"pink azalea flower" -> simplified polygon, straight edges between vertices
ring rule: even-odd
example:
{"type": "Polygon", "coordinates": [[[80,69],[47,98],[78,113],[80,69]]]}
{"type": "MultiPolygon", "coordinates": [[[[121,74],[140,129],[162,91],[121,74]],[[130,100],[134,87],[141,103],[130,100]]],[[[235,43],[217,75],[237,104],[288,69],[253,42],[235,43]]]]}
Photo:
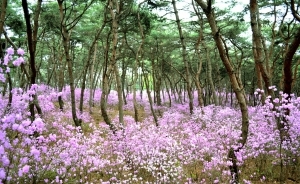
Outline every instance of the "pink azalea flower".
{"type": "Polygon", "coordinates": [[[13,55],[14,53],[14,49],[11,47],[6,50],[6,51],[8,55],[13,55]]]}
{"type": "Polygon", "coordinates": [[[25,52],[24,51],[23,49],[19,48],[17,51],[18,54],[22,56],[23,56],[25,52]]]}
{"type": "Polygon", "coordinates": [[[22,173],[28,173],[30,168],[30,166],[29,165],[25,165],[22,169],[22,173]]]}

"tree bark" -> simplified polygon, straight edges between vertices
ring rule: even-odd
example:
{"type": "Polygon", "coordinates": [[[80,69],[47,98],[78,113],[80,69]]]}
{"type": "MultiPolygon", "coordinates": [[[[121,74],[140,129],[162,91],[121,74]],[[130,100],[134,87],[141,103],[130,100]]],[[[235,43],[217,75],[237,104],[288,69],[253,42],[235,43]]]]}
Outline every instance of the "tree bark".
{"type": "Polygon", "coordinates": [[[100,104],[101,114],[105,122],[110,128],[110,129],[114,134],[117,130],[114,124],[112,122],[108,114],[107,109],[107,100],[109,88],[109,78],[113,69],[112,70],[112,66],[109,62],[109,53],[110,37],[111,31],[109,31],[106,39],[106,43],[104,57],[104,65],[102,77],[102,91],[101,95],[100,104]]]}
{"type": "MultiPolygon", "coordinates": [[[[99,38],[106,24],[106,12],[105,10],[104,17],[105,17],[102,25],[98,31],[97,32],[89,48],[88,56],[86,62],[86,64],[83,71],[82,82],[80,97],[79,108],[80,113],[83,113],[83,101],[86,83],[87,76],[88,70],[90,67],[92,71],[92,67],[93,63],[91,63],[93,54],[94,51],[94,57],[96,54],[96,45],[99,38]]],[[[91,105],[89,105],[90,113],[91,111],[91,105]]],[[[92,86],[90,86],[90,91],[93,91],[92,90],[92,86]]],[[[90,102],[91,100],[91,92],[90,93],[90,102]]],[[[90,73],[90,77],[91,76],[94,74],[90,73]]],[[[92,102],[88,103],[91,104],[91,103],[92,102]]],[[[91,81],[92,83],[92,80],[91,81]]]]}
{"type": "Polygon", "coordinates": [[[186,85],[189,101],[189,110],[192,115],[193,112],[193,101],[192,90],[191,86],[190,75],[189,66],[187,58],[186,44],[184,38],[184,37],[181,26],[179,17],[178,12],[176,5],[176,1],[174,0],[172,0],[173,7],[176,19],[177,26],[179,33],[182,49],[182,55],[185,68],[185,72],[186,78],[185,76],[186,81],[186,85]]]}
{"type": "MultiPolygon", "coordinates": [[[[238,142],[242,145],[239,149],[244,146],[247,140],[248,134],[249,120],[248,113],[248,109],[246,101],[246,97],[243,86],[240,86],[239,80],[240,80],[236,74],[235,73],[234,69],[230,60],[225,52],[225,47],[224,47],[220,31],[217,26],[214,13],[212,8],[211,5],[211,0],[209,0],[207,4],[202,1],[204,0],[195,0],[198,4],[203,10],[206,15],[207,18],[211,29],[214,40],[218,49],[220,57],[227,71],[227,73],[230,79],[231,85],[232,86],[239,104],[242,116],[242,129],[241,127],[242,133],[241,135],[242,139],[238,142]]],[[[236,158],[234,153],[234,151],[232,155],[232,152],[230,148],[229,154],[229,158],[233,163],[233,167],[230,167],[234,183],[238,183],[238,170],[236,162],[236,158]]]]}
{"type": "Polygon", "coordinates": [[[81,120],[78,119],[76,111],[75,89],[74,83],[73,70],[73,62],[71,57],[70,56],[70,34],[66,26],[67,26],[66,23],[63,5],[63,1],[59,0],[57,0],[60,12],[61,24],[61,32],[63,40],[63,44],[65,55],[66,60],[68,69],[69,79],[70,90],[71,96],[71,100],[72,116],[75,126],[81,126],[81,120]]]}
{"type": "Polygon", "coordinates": [[[200,46],[201,42],[203,39],[203,17],[200,13],[198,9],[198,7],[197,9],[193,0],[192,2],[193,8],[198,18],[201,22],[200,26],[198,39],[195,46],[195,50],[196,54],[198,57],[199,61],[197,71],[195,75],[195,83],[198,95],[197,98],[198,102],[198,106],[202,107],[203,105],[204,107],[203,95],[202,88],[200,80],[200,76],[202,69],[202,63],[203,65],[202,57],[200,51],[200,46]]]}
{"type": "Polygon", "coordinates": [[[292,63],[293,57],[295,54],[299,46],[300,42],[300,29],[298,29],[293,41],[292,42],[289,46],[288,49],[287,53],[285,55],[283,63],[284,63],[284,67],[283,72],[284,70],[283,92],[289,95],[288,96],[289,98],[292,91],[292,86],[293,80],[297,80],[295,79],[293,79],[292,67],[292,63]]]}
{"type": "Polygon", "coordinates": [[[1,3],[1,7],[0,22],[0,36],[1,36],[4,29],[4,24],[6,13],[7,4],[7,0],[2,0],[1,3]]]}
{"type": "MultiPolygon", "coordinates": [[[[22,5],[24,13],[24,16],[26,24],[26,28],[27,36],[28,46],[30,57],[30,65],[31,71],[30,84],[31,86],[36,83],[36,79],[37,73],[35,59],[35,54],[37,42],[37,34],[39,25],[38,24],[38,20],[40,15],[41,9],[42,0],[38,0],[38,1],[35,12],[33,29],[32,30],[30,19],[30,15],[29,13],[27,0],[22,0],[22,5]]],[[[35,112],[34,108],[36,107],[37,111],[40,116],[42,116],[42,111],[40,107],[38,102],[37,95],[33,93],[33,101],[29,103],[30,116],[32,121],[34,121],[35,117],[35,112]]]]}
{"type": "Polygon", "coordinates": [[[124,115],[123,105],[122,90],[122,86],[118,68],[116,56],[117,54],[118,34],[118,14],[120,13],[118,0],[110,0],[109,2],[110,10],[110,14],[112,18],[112,42],[112,53],[111,60],[113,67],[114,72],[116,80],[117,92],[119,102],[118,103],[119,118],[119,122],[123,127],[124,123],[123,117],[124,115]]]}
{"type": "Polygon", "coordinates": [[[250,12],[251,24],[253,44],[253,49],[255,64],[259,66],[258,67],[261,73],[262,77],[264,81],[266,92],[267,90],[267,95],[269,95],[273,96],[274,94],[272,90],[268,88],[273,85],[272,84],[272,83],[269,72],[268,72],[264,58],[264,48],[262,43],[263,41],[261,32],[260,28],[259,11],[258,7],[257,0],[250,0],[250,12]]]}
{"type": "Polygon", "coordinates": [[[133,71],[134,72],[133,75],[133,99],[134,111],[135,115],[134,116],[135,122],[138,122],[139,120],[138,106],[136,98],[136,92],[137,90],[136,85],[138,77],[138,70],[139,58],[141,54],[145,39],[143,28],[141,22],[139,10],[140,12],[140,9],[141,5],[147,1],[142,1],[144,2],[139,3],[137,11],[137,16],[139,28],[141,38],[141,42],[136,53],[135,61],[133,71]]]}
{"type": "MultiPolygon", "coordinates": [[[[62,93],[65,81],[64,76],[65,78],[65,71],[66,65],[63,61],[63,56],[59,56],[58,73],[58,89],[60,93],[62,93]]],[[[60,111],[63,111],[64,109],[64,102],[61,95],[59,96],[58,97],[59,107],[60,111]]]]}
{"type": "Polygon", "coordinates": [[[207,72],[208,81],[211,91],[213,98],[214,103],[217,107],[219,104],[218,99],[215,88],[214,83],[212,77],[212,65],[210,57],[208,48],[204,49],[206,50],[207,66],[207,72]]]}
{"type": "Polygon", "coordinates": [[[145,81],[146,89],[147,94],[150,106],[151,111],[152,113],[152,115],[154,119],[155,125],[158,126],[158,119],[153,107],[153,100],[152,100],[150,88],[149,83],[148,75],[143,69],[143,76],[145,81]]]}

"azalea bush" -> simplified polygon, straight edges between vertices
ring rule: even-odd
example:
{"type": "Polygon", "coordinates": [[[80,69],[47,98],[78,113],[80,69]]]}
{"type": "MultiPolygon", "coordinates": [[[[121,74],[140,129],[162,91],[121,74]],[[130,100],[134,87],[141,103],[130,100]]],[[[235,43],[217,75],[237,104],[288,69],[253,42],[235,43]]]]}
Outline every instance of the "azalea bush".
{"type": "MultiPolygon", "coordinates": [[[[0,183],[229,183],[231,179],[229,167],[233,164],[228,158],[229,148],[239,148],[238,141],[241,135],[241,116],[239,110],[228,106],[217,106],[211,105],[195,109],[193,115],[188,114],[188,104],[173,104],[171,108],[161,107],[154,107],[161,112],[156,126],[150,112],[149,104],[145,95],[138,99],[138,103],[146,116],[141,121],[136,123],[130,114],[124,116],[124,126],[113,134],[105,123],[94,118],[88,112],[78,113],[83,122],[82,127],[74,127],[72,120],[70,97],[70,88],[66,87],[60,92],[49,86],[41,84],[34,84],[27,90],[16,88],[12,90],[13,98],[11,106],[7,108],[8,96],[0,96],[0,159],[0,183]],[[43,110],[43,116],[36,115],[35,119],[31,121],[28,105],[32,100],[32,94],[36,94],[40,105],[43,110]],[[65,103],[64,112],[58,109],[57,100],[60,95],[65,103]]],[[[300,181],[299,171],[300,141],[300,98],[293,95],[289,97],[279,91],[279,96],[274,98],[268,97],[265,102],[253,107],[249,107],[249,133],[246,145],[235,153],[238,162],[240,179],[243,183],[274,181],[280,180],[282,173],[286,173],[284,177],[300,181]],[[282,124],[283,129],[277,128],[282,124]]],[[[2,82],[5,82],[5,73],[10,72],[10,65],[18,66],[25,61],[22,57],[25,51],[19,49],[14,57],[14,50],[10,48],[1,64],[0,76],[2,82]]],[[[117,103],[117,92],[111,91],[108,100],[108,111],[113,116],[117,103]]],[[[97,89],[94,96],[94,113],[100,113],[99,107],[101,90],[97,89]]],[[[128,104],[124,107],[126,111],[133,111],[132,94],[128,94],[127,98],[128,104]]],[[[87,106],[89,97],[87,88],[84,98],[87,106]]],[[[112,121],[118,125],[118,117],[114,116],[112,121]]],[[[80,90],[76,89],[76,96],[80,97],[80,90]]]]}

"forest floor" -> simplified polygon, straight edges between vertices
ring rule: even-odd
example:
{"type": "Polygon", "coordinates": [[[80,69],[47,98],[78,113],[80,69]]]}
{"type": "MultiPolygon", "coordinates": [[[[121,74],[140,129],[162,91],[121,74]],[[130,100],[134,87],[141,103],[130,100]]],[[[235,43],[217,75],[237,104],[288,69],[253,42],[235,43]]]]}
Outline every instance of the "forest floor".
{"type": "MultiPolygon", "coordinates": [[[[284,182],[280,182],[279,180],[280,171],[281,169],[279,165],[275,166],[271,163],[273,159],[263,158],[262,157],[247,159],[241,167],[245,171],[241,174],[241,178],[245,177],[246,178],[253,178],[249,180],[244,180],[244,183],[260,184],[264,183],[268,184],[279,183],[291,184],[300,183],[293,179],[287,176],[284,182]],[[272,177],[267,180],[262,179],[258,176],[256,176],[257,172],[252,172],[256,170],[258,173],[262,170],[269,170],[270,173],[268,175],[272,177]]],[[[202,178],[200,177],[206,178],[205,174],[203,174],[203,163],[199,162],[194,162],[196,163],[189,164],[184,167],[184,172],[189,173],[192,178],[202,178]]],[[[98,122],[102,124],[105,124],[104,120],[101,114],[101,110],[99,106],[93,106],[91,116],[94,122],[98,122]]],[[[144,120],[151,116],[151,112],[146,112],[144,108],[141,105],[138,111],[140,123],[143,123],[144,120]]],[[[108,105],[109,112],[109,116],[113,119],[117,118],[119,113],[117,105],[108,105]]],[[[141,177],[145,178],[145,180],[151,180],[152,175],[145,171],[141,173],[141,177]]],[[[130,116],[134,119],[134,111],[126,109],[124,112],[124,116],[130,116]]],[[[295,168],[286,166],[284,169],[285,174],[291,175],[289,172],[294,172],[295,168]]],[[[162,117],[164,112],[163,110],[159,110],[158,117],[162,117]]],[[[107,175],[102,177],[107,178],[107,175]]],[[[257,175],[262,175],[261,173],[257,175]]],[[[201,183],[206,183],[205,181],[201,183]]],[[[167,109],[164,110],[167,111],[167,109]]]]}
{"type": "MultiPolygon", "coordinates": [[[[120,127],[118,105],[116,94],[108,97],[107,111],[112,121],[118,130],[114,132],[105,123],[101,114],[99,92],[95,98],[95,104],[90,115],[88,105],[88,96],[85,100],[83,113],[78,115],[83,121],[81,129],[75,127],[72,118],[70,95],[68,91],[64,91],[63,98],[66,106],[62,112],[58,107],[56,92],[47,88],[38,93],[39,102],[43,112],[43,118],[37,117],[32,123],[28,118],[28,111],[27,106],[29,97],[24,94],[16,95],[10,112],[2,116],[0,127],[0,157],[0,178],[6,176],[10,179],[10,183],[58,183],[71,184],[75,183],[130,184],[169,184],[230,183],[231,177],[230,167],[233,163],[228,157],[229,149],[236,147],[241,134],[241,115],[238,109],[227,106],[218,106],[210,105],[200,108],[195,106],[194,113],[190,115],[187,103],[178,103],[174,100],[171,108],[166,101],[163,106],[155,106],[154,110],[159,119],[156,127],[147,98],[139,98],[139,122],[135,122],[132,102],[128,96],[128,104],[124,105],[124,125],[120,127]],[[33,131],[37,133],[33,137],[33,131]]],[[[261,106],[249,107],[249,133],[246,145],[235,153],[239,171],[239,181],[244,184],[255,183],[300,183],[300,100],[290,104],[289,128],[290,142],[280,142],[276,124],[278,114],[273,115],[267,106],[261,106]]]]}

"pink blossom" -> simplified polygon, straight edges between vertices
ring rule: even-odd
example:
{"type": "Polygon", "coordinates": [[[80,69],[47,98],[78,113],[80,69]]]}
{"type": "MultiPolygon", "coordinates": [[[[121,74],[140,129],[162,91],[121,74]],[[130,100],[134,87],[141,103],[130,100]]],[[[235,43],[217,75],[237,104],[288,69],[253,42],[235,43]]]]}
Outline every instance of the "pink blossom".
{"type": "Polygon", "coordinates": [[[0,168],[0,180],[3,179],[7,178],[6,177],[6,173],[4,169],[0,168]]]}
{"type": "Polygon", "coordinates": [[[13,55],[14,53],[14,49],[11,47],[6,50],[6,51],[8,55],[13,55]]]}
{"type": "Polygon", "coordinates": [[[22,56],[23,56],[25,52],[24,51],[23,49],[19,48],[17,51],[18,54],[22,56]]]}
{"type": "Polygon", "coordinates": [[[19,66],[23,63],[25,62],[23,57],[21,57],[17,58],[14,62],[13,60],[13,65],[15,66],[19,66]]]}
{"type": "Polygon", "coordinates": [[[40,151],[38,150],[34,147],[32,147],[30,152],[32,156],[36,157],[34,158],[39,158],[40,156],[40,151]]]}
{"type": "Polygon", "coordinates": [[[29,165],[25,165],[22,169],[22,173],[26,173],[25,174],[29,172],[30,166],[29,165]]]}
{"type": "Polygon", "coordinates": [[[6,80],[6,79],[3,73],[0,73],[0,81],[4,83],[6,80]]]}
{"type": "Polygon", "coordinates": [[[10,60],[12,60],[12,56],[10,55],[5,55],[4,58],[3,65],[7,66],[10,60]]]}
{"type": "Polygon", "coordinates": [[[7,156],[3,156],[1,161],[2,161],[3,166],[8,166],[10,163],[9,158],[8,160],[7,156]]]}

